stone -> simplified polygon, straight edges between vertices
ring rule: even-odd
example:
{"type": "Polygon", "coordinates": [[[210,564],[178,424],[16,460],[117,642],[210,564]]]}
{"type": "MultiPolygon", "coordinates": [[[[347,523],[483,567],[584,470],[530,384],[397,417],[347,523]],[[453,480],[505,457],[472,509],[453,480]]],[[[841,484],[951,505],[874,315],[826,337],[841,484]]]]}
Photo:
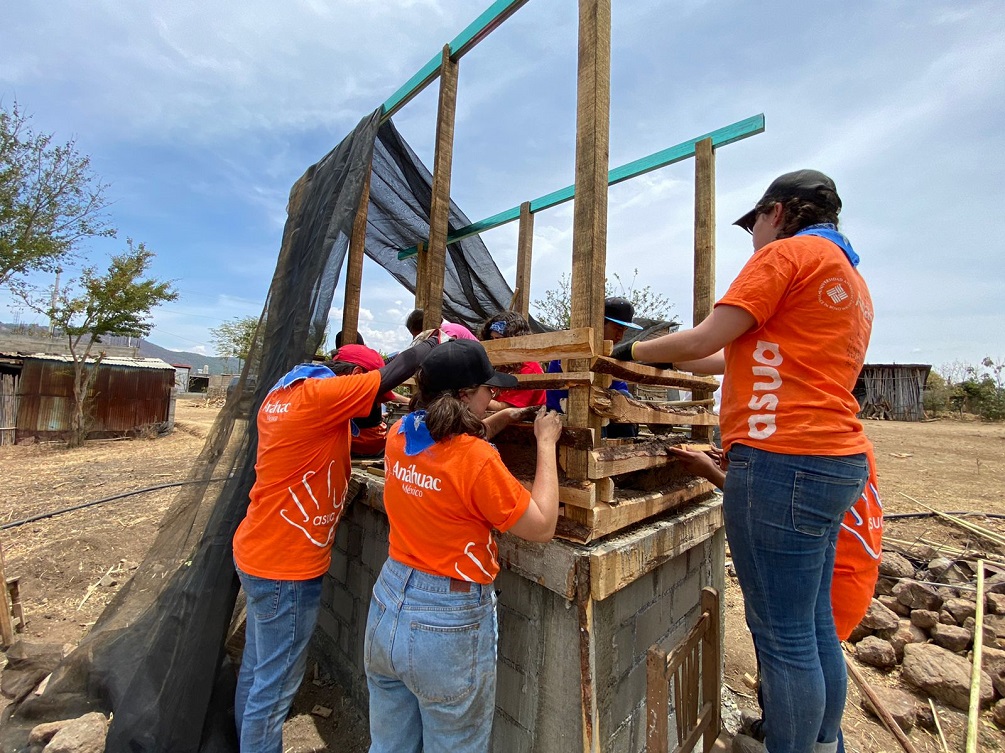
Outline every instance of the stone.
{"type": "Polygon", "coordinates": [[[1005,594],[1005,573],[997,573],[991,577],[985,580],[985,594],[994,593],[1001,594],[1005,594]]]}
{"type": "Polygon", "coordinates": [[[974,601],[960,598],[953,598],[944,602],[943,607],[948,612],[954,617],[956,624],[962,626],[967,618],[974,618],[976,613],[976,605],[974,601]]]}
{"type": "Polygon", "coordinates": [[[928,639],[928,635],[922,630],[910,622],[910,620],[901,620],[898,628],[888,639],[895,651],[898,663],[903,660],[903,654],[904,646],[910,643],[923,643],[928,639]]]}
{"type": "Polygon", "coordinates": [[[989,593],[985,595],[986,612],[987,614],[998,615],[1005,614],[1005,594],[989,593]]]}
{"type": "Polygon", "coordinates": [[[982,668],[990,677],[994,688],[999,696],[1005,697],[1005,651],[991,647],[982,647],[982,668]]]}
{"type": "MultiPolygon", "coordinates": [[[[997,645],[998,641],[994,631],[992,627],[985,623],[983,626],[983,645],[993,647],[997,645]]],[[[971,632],[971,636],[975,635],[976,627],[976,620],[972,617],[968,617],[961,626],[971,632]]]]}
{"type": "Polygon", "coordinates": [[[957,653],[965,651],[969,646],[973,636],[971,632],[962,627],[955,625],[941,624],[934,627],[931,632],[932,640],[938,645],[950,651],[957,653]]]}
{"type": "Polygon", "coordinates": [[[108,719],[100,712],[92,712],[75,719],[65,720],[39,725],[32,729],[29,736],[29,743],[35,746],[44,745],[41,753],[104,753],[108,724],[108,719]]]}
{"type": "Polygon", "coordinates": [[[1002,638],[1005,637],[1005,615],[994,614],[996,615],[984,615],[983,623],[986,627],[990,627],[998,638],[1002,638]]]}
{"type": "Polygon", "coordinates": [[[897,663],[896,653],[891,643],[876,636],[866,636],[856,646],[856,657],[860,662],[879,669],[886,670],[892,669],[897,663]]]}
{"type": "MultiPolygon", "coordinates": [[[[890,714],[893,719],[904,732],[908,732],[914,727],[917,717],[917,704],[911,695],[901,690],[876,684],[873,688],[879,702],[890,714]]],[[[879,715],[867,695],[861,694],[861,707],[879,720],[879,715]]]]}
{"type": "Polygon", "coordinates": [[[889,609],[876,599],[872,599],[866,613],[860,623],[861,624],[873,631],[882,630],[896,630],[899,625],[899,620],[898,615],[889,609]]]}
{"type": "Polygon", "coordinates": [[[866,637],[872,634],[872,631],[861,623],[853,629],[847,640],[849,643],[856,644],[866,637]]]}
{"type": "MultiPolygon", "coordinates": [[[[970,681],[972,669],[972,663],[966,659],[930,642],[923,644],[909,644],[905,646],[903,667],[901,675],[906,682],[921,691],[953,707],[967,713],[969,707],[970,681]]],[[[981,671],[980,703],[985,706],[994,698],[994,690],[988,673],[981,671]]]]}
{"type": "Polygon", "coordinates": [[[938,557],[929,561],[927,568],[928,573],[932,580],[938,580],[944,572],[950,568],[954,564],[952,560],[942,557],[938,557]]]}
{"type": "Polygon", "coordinates": [[[948,600],[958,598],[960,594],[958,590],[945,586],[936,586],[936,592],[943,601],[944,602],[948,600]]]}
{"type": "Polygon", "coordinates": [[[992,707],[992,721],[1000,728],[1005,729],[1005,700],[1000,700],[992,707]]]}
{"type": "Polygon", "coordinates": [[[59,644],[39,644],[17,640],[6,652],[7,663],[0,675],[0,693],[15,702],[22,700],[40,684],[52,671],[64,655],[59,644]]]}
{"type": "Polygon", "coordinates": [[[939,616],[937,612],[929,610],[918,609],[911,612],[910,621],[916,626],[924,630],[929,630],[939,623],[939,616]]]}
{"type": "Polygon", "coordinates": [[[885,595],[877,597],[877,601],[891,611],[902,617],[909,617],[912,610],[907,606],[903,604],[895,597],[891,595],[885,595]]]}
{"type": "Polygon", "coordinates": [[[897,582],[896,580],[890,578],[878,577],[874,593],[878,596],[881,595],[891,595],[893,588],[897,582]]]}
{"type": "Polygon", "coordinates": [[[885,550],[884,549],[879,567],[880,575],[898,579],[915,577],[915,567],[907,558],[896,552],[885,550]]]}
{"type": "Polygon", "coordinates": [[[932,709],[926,701],[915,700],[916,722],[916,726],[932,732],[937,732],[936,728],[935,721],[932,709]]]}
{"type": "Polygon", "coordinates": [[[944,625],[951,625],[955,626],[956,622],[952,614],[945,610],[939,610],[939,618],[938,623],[944,625]]]}
{"type": "Polygon", "coordinates": [[[902,603],[914,609],[918,608],[936,610],[942,606],[943,599],[939,595],[935,588],[926,584],[919,583],[913,580],[903,579],[893,587],[892,592],[902,603]]]}

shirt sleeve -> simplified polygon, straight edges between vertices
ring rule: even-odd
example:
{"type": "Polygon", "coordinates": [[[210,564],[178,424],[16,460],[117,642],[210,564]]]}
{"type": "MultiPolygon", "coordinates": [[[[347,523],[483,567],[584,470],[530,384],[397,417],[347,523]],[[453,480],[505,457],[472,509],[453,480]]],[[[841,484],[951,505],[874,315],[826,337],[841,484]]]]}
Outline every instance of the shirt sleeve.
{"type": "Polygon", "coordinates": [[[478,511],[489,523],[495,529],[503,532],[509,529],[523,516],[529,505],[531,495],[507,469],[497,451],[490,444],[486,449],[486,461],[478,475],[473,488],[475,490],[474,503],[478,511]]]}
{"type": "Polygon", "coordinates": [[[377,395],[381,382],[380,372],[374,371],[368,373],[348,375],[316,380],[319,408],[325,420],[332,421],[346,420],[369,415],[377,395]]]}
{"type": "Polygon", "coordinates": [[[762,326],[774,313],[784,299],[795,277],[797,266],[784,249],[784,241],[770,244],[759,251],[750,259],[730,286],[725,295],[715,304],[735,306],[741,308],[751,314],[756,321],[758,327],[762,326]]]}

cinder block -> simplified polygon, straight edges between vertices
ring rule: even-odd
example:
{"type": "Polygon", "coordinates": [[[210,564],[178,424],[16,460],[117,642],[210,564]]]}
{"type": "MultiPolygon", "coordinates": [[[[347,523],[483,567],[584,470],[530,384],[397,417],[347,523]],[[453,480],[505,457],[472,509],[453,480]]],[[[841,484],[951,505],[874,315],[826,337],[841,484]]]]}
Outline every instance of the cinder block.
{"type": "Polygon", "coordinates": [[[508,570],[502,569],[496,579],[495,584],[498,594],[498,603],[533,620],[539,620],[541,615],[541,587],[514,574],[508,570]]]}
{"type": "Polygon", "coordinates": [[[322,581],[321,602],[322,611],[330,609],[331,605],[334,586],[334,582],[330,576],[325,576],[322,581]]]}
{"type": "Polygon", "coordinates": [[[602,728],[613,729],[620,727],[631,717],[636,710],[644,706],[646,695],[646,667],[645,662],[640,662],[630,669],[626,677],[611,687],[609,691],[598,696],[598,709],[602,723],[602,728]]]}
{"type": "Polygon", "coordinates": [[[535,751],[533,735],[501,710],[497,702],[495,717],[493,723],[491,745],[491,753],[531,753],[535,751]]]}
{"type": "Polygon", "coordinates": [[[498,653],[500,657],[508,660],[526,672],[533,672],[533,667],[528,666],[528,658],[535,653],[531,644],[539,639],[532,629],[531,622],[525,617],[512,610],[501,608],[499,612],[499,630],[498,653]]]}
{"type": "Polygon", "coordinates": [[[635,618],[636,613],[655,601],[657,593],[656,584],[658,579],[657,572],[653,571],[644,575],[632,583],[618,591],[615,608],[615,619],[617,624],[621,625],[635,618]]]}
{"type": "Polygon", "coordinates": [[[345,585],[347,576],[348,558],[344,551],[332,550],[332,556],[331,563],[328,571],[334,580],[345,585]]]}
{"type": "Polygon", "coordinates": [[[353,617],[353,595],[345,587],[335,583],[333,587],[331,610],[335,617],[344,623],[349,624],[353,617]]]}
{"type": "Polygon", "coordinates": [[[661,639],[670,630],[666,618],[666,614],[661,602],[656,602],[639,614],[635,622],[635,632],[634,649],[632,655],[634,659],[644,658],[649,647],[661,639]]]}
{"type": "Polygon", "coordinates": [[[347,522],[343,520],[337,526],[334,545],[335,551],[347,552],[349,534],[347,522]]]}
{"type": "Polygon", "coordinates": [[[515,723],[523,728],[525,723],[530,722],[533,718],[528,685],[534,679],[528,677],[508,661],[499,661],[497,665],[497,679],[496,706],[511,718],[515,723]]]}
{"type": "Polygon", "coordinates": [[[327,634],[332,641],[337,643],[341,629],[341,625],[331,612],[322,610],[318,617],[317,630],[327,634]]]}

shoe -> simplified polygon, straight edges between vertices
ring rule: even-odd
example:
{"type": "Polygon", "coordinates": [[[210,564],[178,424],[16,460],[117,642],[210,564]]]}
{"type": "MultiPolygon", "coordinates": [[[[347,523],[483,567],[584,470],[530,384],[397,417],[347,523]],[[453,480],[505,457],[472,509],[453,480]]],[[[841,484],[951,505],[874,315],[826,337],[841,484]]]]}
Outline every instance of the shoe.
{"type": "Polygon", "coordinates": [[[764,722],[762,717],[750,711],[742,710],[740,718],[740,733],[746,736],[750,737],[759,742],[763,742],[765,738],[764,722]]]}
{"type": "Polygon", "coordinates": [[[766,753],[766,749],[764,743],[739,732],[732,740],[731,747],[731,753],[766,753]]]}

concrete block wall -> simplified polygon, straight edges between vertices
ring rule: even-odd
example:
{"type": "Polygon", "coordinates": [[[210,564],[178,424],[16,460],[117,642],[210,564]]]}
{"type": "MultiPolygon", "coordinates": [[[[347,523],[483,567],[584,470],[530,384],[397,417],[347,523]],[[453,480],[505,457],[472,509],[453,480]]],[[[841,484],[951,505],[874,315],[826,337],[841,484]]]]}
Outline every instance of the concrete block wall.
{"type": "MultiPolygon", "coordinates": [[[[582,750],[582,686],[579,606],[539,582],[504,568],[497,578],[499,625],[497,697],[492,749],[497,753],[538,753],[582,750]]],[[[722,591],[724,583],[724,529],[719,529],[604,599],[593,602],[594,690],[597,708],[597,733],[603,753],[642,753],[645,749],[645,708],[646,650],[658,640],[671,645],[682,638],[698,618],[701,587],[710,585],[722,591]]],[[[383,513],[357,499],[344,516],[336,536],[330,571],[324,582],[322,610],[311,651],[324,673],[333,677],[365,713],[368,701],[363,660],[364,633],[371,591],[387,553],[388,524],[383,513]]]]}

